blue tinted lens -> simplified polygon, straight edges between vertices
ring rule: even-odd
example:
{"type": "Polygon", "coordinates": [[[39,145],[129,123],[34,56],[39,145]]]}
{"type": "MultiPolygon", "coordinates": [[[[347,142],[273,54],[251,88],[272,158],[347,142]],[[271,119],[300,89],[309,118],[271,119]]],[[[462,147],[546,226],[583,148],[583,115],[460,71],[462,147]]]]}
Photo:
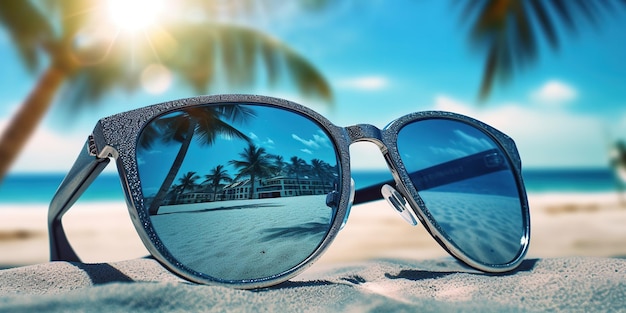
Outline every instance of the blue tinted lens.
{"type": "Polygon", "coordinates": [[[507,264],[515,260],[521,252],[525,234],[522,209],[517,181],[510,166],[508,158],[497,143],[486,133],[464,122],[445,119],[429,119],[411,123],[403,127],[398,133],[398,151],[411,179],[439,231],[456,247],[475,261],[489,265],[507,264]]]}
{"type": "Polygon", "coordinates": [[[137,159],[146,208],[149,212],[154,230],[170,255],[185,268],[224,281],[261,279],[280,274],[298,265],[313,253],[325,237],[331,226],[336,210],[326,205],[327,194],[335,192],[340,171],[333,142],[323,128],[309,118],[291,111],[262,105],[228,105],[205,106],[177,111],[157,118],[146,126],[139,137],[137,159]]]}

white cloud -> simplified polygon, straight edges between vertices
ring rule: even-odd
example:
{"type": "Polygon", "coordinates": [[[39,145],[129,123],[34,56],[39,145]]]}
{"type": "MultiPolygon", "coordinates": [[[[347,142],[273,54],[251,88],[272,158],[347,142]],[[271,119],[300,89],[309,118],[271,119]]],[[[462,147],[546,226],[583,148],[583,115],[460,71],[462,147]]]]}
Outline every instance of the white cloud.
{"type": "Polygon", "coordinates": [[[326,134],[321,130],[320,131],[319,129],[318,134],[313,134],[313,139],[318,145],[326,147],[330,147],[331,146],[329,142],[329,140],[326,134]]]}
{"type": "Polygon", "coordinates": [[[517,145],[524,165],[529,167],[548,166],[607,166],[607,155],[606,128],[599,118],[574,113],[563,110],[549,109],[535,106],[516,104],[505,104],[491,108],[480,108],[454,99],[444,95],[440,95],[435,98],[434,109],[455,112],[473,117],[498,129],[513,138],[517,145]]]}
{"type": "Polygon", "coordinates": [[[457,129],[453,132],[456,136],[455,140],[452,140],[448,142],[442,142],[428,147],[432,154],[445,156],[444,159],[459,158],[464,157],[484,150],[493,148],[493,145],[488,140],[477,138],[457,129]]]}
{"type": "Polygon", "coordinates": [[[256,142],[256,144],[267,149],[273,149],[275,148],[275,144],[273,140],[272,139],[268,137],[264,140],[261,140],[255,133],[251,132],[248,135],[249,138],[255,142],[256,142]]]}
{"type": "Polygon", "coordinates": [[[457,149],[450,147],[440,147],[430,146],[429,149],[433,154],[438,155],[442,155],[449,156],[453,158],[459,158],[467,156],[468,154],[467,152],[459,149],[457,149]]]}
{"type": "MultiPolygon", "coordinates": [[[[43,125],[40,125],[23,149],[18,158],[11,168],[11,172],[17,173],[34,172],[67,172],[72,166],[86,139],[88,134],[72,135],[62,134],[50,129],[43,125]]],[[[8,124],[8,120],[0,120],[0,134],[3,133],[8,124]]],[[[106,168],[110,171],[115,171],[115,166],[109,166],[106,168]]]]}
{"type": "Polygon", "coordinates": [[[531,94],[531,99],[538,102],[548,104],[560,104],[574,100],[577,98],[578,94],[577,90],[563,82],[556,80],[549,80],[531,94]]]}
{"type": "Polygon", "coordinates": [[[255,140],[259,139],[258,138],[258,137],[255,133],[251,132],[249,134],[250,139],[255,140]]]}
{"type": "Polygon", "coordinates": [[[273,149],[275,148],[275,144],[273,140],[270,138],[266,138],[266,140],[260,142],[260,145],[265,148],[268,149],[273,149]]]}
{"type": "Polygon", "coordinates": [[[480,139],[467,134],[460,130],[455,130],[454,132],[456,136],[457,136],[466,144],[462,144],[463,148],[468,149],[470,154],[476,152],[477,147],[483,150],[492,148],[492,144],[488,140],[484,139],[480,139]]]}
{"type": "Polygon", "coordinates": [[[326,147],[330,147],[330,144],[327,136],[321,131],[320,130],[320,134],[314,134],[312,135],[312,139],[304,139],[295,134],[291,135],[293,139],[303,144],[309,148],[318,149],[322,146],[326,147]]]}
{"type": "Polygon", "coordinates": [[[370,91],[374,91],[381,90],[387,88],[389,84],[389,80],[385,77],[381,76],[364,76],[360,77],[350,78],[338,80],[335,85],[339,88],[348,89],[352,89],[370,91]]]}
{"type": "Polygon", "coordinates": [[[292,138],[300,142],[306,146],[309,147],[315,148],[315,149],[319,148],[319,145],[312,139],[307,140],[300,137],[295,134],[292,134],[292,138]]]}

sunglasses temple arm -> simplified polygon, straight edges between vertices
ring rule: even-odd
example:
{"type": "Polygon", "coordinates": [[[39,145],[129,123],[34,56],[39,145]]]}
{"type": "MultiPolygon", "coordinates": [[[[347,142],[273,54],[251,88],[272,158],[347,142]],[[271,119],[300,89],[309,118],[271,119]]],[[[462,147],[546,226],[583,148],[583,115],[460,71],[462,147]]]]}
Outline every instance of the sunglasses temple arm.
{"type": "MultiPolygon", "coordinates": [[[[502,170],[509,169],[504,156],[496,149],[491,149],[447,162],[421,170],[409,174],[413,184],[417,190],[426,190],[447,184],[483,175],[502,170]]],[[[358,204],[383,199],[381,189],[385,184],[393,186],[396,184],[394,180],[383,182],[356,190],[353,204],[358,204]]]]}
{"type": "Polygon", "coordinates": [[[388,181],[379,183],[366,187],[355,190],[355,196],[353,201],[353,205],[375,201],[383,199],[382,192],[381,194],[381,189],[384,185],[388,185],[393,186],[396,184],[394,180],[390,180],[388,181]]]}
{"type": "Polygon", "coordinates": [[[99,158],[89,153],[89,141],[87,141],[83,147],[77,159],[67,175],[62,182],[52,200],[48,212],[48,226],[50,245],[50,257],[51,261],[72,261],[79,262],[80,260],[69,243],[64,231],[61,221],[63,216],[109,163],[110,158],[99,158]]]}

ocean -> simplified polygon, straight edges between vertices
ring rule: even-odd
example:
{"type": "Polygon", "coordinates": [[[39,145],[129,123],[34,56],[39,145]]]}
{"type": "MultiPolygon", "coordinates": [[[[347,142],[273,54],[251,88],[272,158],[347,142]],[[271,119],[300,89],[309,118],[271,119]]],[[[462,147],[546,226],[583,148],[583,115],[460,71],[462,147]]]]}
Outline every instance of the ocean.
{"type": "MultiPolygon", "coordinates": [[[[590,193],[607,192],[616,190],[617,182],[614,174],[610,168],[598,168],[594,169],[528,169],[523,172],[527,193],[590,193]]],[[[60,183],[64,177],[64,174],[14,174],[8,176],[0,185],[0,204],[38,204],[47,205],[50,201],[60,183]]],[[[117,173],[106,173],[99,176],[81,198],[80,201],[125,201],[117,173]]],[[[378,182],[390,180],[392,175],[387,171],[353,171],[352,175],[357,189],[369,186],[378,182]]]]}

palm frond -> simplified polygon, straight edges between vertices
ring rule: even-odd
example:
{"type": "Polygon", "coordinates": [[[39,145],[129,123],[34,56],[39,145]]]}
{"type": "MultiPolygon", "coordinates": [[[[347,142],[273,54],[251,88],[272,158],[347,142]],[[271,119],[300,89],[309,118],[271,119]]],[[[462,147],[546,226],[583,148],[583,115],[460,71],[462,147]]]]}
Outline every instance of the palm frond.
{"type": "Polygon", "coordinates": [[[600,0],[596,1],[578,0],[548,0],[544,1],[528,0],[484,0],[480,1],[463,1],[460,16],[463,21],[469,21],[471,25],[470,42],[485,52],[485,64],[479,97],[482,101],[488,97],[496,80],[505,81],[516,72],[535,62],[539,53],[541,40],[545,40],[553,50],[558,49],[560,42],[559,34],[556,30],[561,26],[571,32],[576,32],[581,21],[595,26],[599,25],[605,13],[618,9],[626,9],[626,0],[600,0]]]}
{"type": "Polygon", "coordinates": [[[90,0],[43,0],[42,3],[47,12],[47,15],[52,16],[58,21],[57,30],[59,37],[71,38],[89,23],[86,22],[92,17],[94,12],[101,11],[105,11],[106,1],[90,0]]]}
{"type": "Polygon", "coordinates": [[[241,26],[205,23],[180,26],[172,29],[172,35],[190,57],[182,58],[178,57],[165,60],[164,63],[173,71],[178,73],[191,85],[201,87],[197,92],[205,93],[211,85],[201,85],[194,82],[196,77],[213,77],[220,74],[225,81],[234,86],[251,85],[258,77],[258,69],[262,67],[267,76],[263,79],[271,85],[276,83],[280,74],[283,73],[281,66],[284,65],[288,78],[292,80],[302,93],[308,96],[315,96],[327,101],[332,100],[332,93],[329,85],[323,76],[313,65],[292,49],[274,38],[253,29],[241,26]],[[222,73],[214,66],[207,65],[202,59],[213,56],[213,60],[222,66],[222,73]],[[205,53],[205,47],[210,47],[217,50],[205,57],[199,53],[205,53]]]}
{"type": "Polygon", "coordinates": [[[53,29],[49,22],[41,11],[29,1],[23,0],[4,0],[0,2],[0,25],[4,26],[8,32],[9,36],[16,46],[22,59],[30,71],[34,71],[39,65],[38,50],[43,48],[47,41],[51,40],[53,36],[53,29]]]}
{"type": "Polygon", "coordinates": [[[207,94],[218,83],[225,83],[233,87],[250,86],[260,79],[258,69],[263,68],[267,76],[263,81],[267,81],[270,85],[277,81],[279,74],[285,73],[282,78],[292,80],[303,94],[331,101],[332,93],[329,84],[318,70],[309,62],[290,48],[271,37],[255,30],[239,26],[203,23],[172,26],[162,31],[158,38],[146,37],[146,42],[130,45],[119,38],[108,46],[104,46],[93,50],[102,56],[90,58],[97,61],[82,67],[70,79],[71,89],[65,89],[66,103],[72,107],[77,107],[86,103],[94,103],[113,89],[132,91],[139,87],[142,70],[151,64],[158,63],[162,64],[179,77],[199,94],[207,94]]]}
{"type": "Polygon", "coordinates": [[[544,33],[547,40],[551,47],[555,49],[557,48],[559,43],[554,24],[552,20],[548,14],[547,8],[545,7],[543,2],[539,1],[531,1],[528,10],[531,11],[530,14],[536,16],[540,29],[544,33]]]}

